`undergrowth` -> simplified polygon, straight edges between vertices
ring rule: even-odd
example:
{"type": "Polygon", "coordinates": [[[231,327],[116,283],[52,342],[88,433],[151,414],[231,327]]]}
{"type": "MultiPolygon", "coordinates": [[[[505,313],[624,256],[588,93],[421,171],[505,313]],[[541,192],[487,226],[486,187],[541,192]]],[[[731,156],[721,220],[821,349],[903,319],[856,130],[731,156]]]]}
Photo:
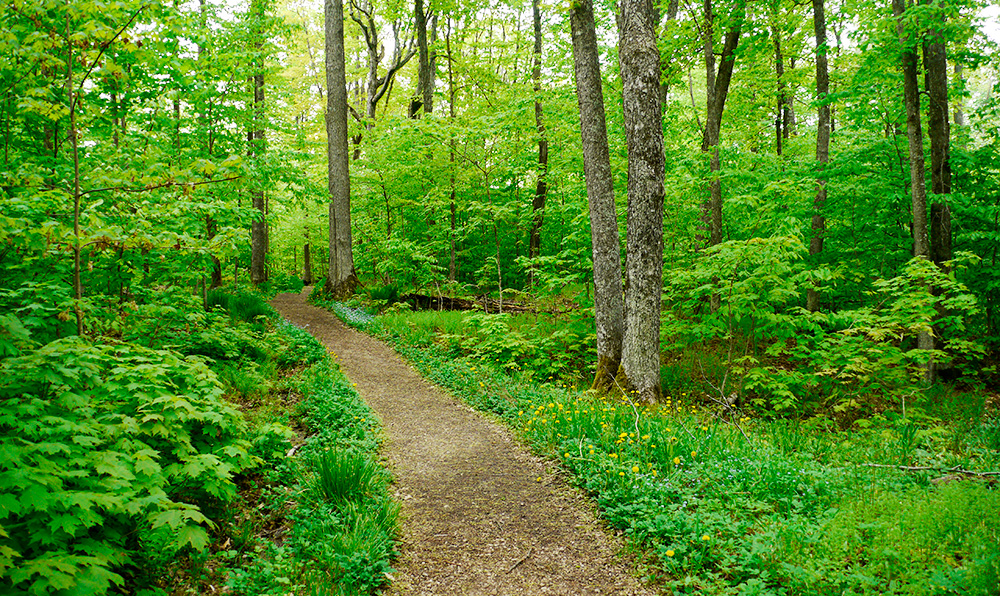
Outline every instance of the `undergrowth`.
{"type": "Polygon", "coordinates": [[[994,477],[963,473],[1000,469],[997,419],[983,416],[981,406],[945,419],[940,394],[912,401],[906,415],[890,410],[863,419],[847,432],[829,418],[789,419],[749,413],[725,418],[688,396],[682,384],[671,385],[663,404],[647,407],[619,398],[600,397],[516,371],[502,355],[459,351],[447,337],[455,315],[417,314],[368,317],[358,326],[387,340],[425,376],[476,407],[496,414],[519,432],[534,449],[558,461],[596,501],[606,522],[624,533],[641,569],[668,593],[759,594],[997,594],[1000,589],[1000,495],[994,477]]]}
{"type": "Polygon", "coordinates": [[[207,311],[200,300],[179,289],[167,287],[144,292],[89,336],[55,339],[30,326],[18,329],[0,349],[0,592],[31,594],[198,594],[223,591],[248,595],[288,593],[370,594],[386,583],[394,550],[397,508],[387,494],[389,477],[378,463],[379,424],[313,336],[279,320],[262,295],[251,291],[213,291],[207,311]],[[353,453],[365,466],[363,486],[349,466],[337,471],[318,465],[329,453],[353,453]],[[349,485],[341,498],[332,498],[317,488],[324,481],[349,485]]]}

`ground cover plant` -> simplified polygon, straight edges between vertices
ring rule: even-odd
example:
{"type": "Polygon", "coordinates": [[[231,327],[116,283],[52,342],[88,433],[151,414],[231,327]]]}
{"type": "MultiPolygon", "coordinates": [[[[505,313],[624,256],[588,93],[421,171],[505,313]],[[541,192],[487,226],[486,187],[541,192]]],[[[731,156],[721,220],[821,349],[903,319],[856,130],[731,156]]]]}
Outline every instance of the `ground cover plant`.
{"type": "Polygon", "coordinates": [[[208,311],[201,300],[175,288],[162,288],[121,309],[120,319],[105,320],[103,334],[53,339],[44,327],[29,324],[8,335],[0,364],[0,583],[1,591],[32,594],[203,593],[209,586],[258,595],[263,584],[284,578],[333,586],[342,593],[365,594],[385,583],[393,550],[396,508],[386,493],[387,476],[377,462],[378,424],[311,334],[281,322],[259,292],[213,290],[208,311]],[[325,498],[312,484],[321,475],[317,463],[326,449],[345,450],[364,460],[369,479],[346,498],[325,498]],[[287,528],[292,540],[313,542],[318,522],[337,549],[323,555],[303,549],[275,557],[281,548],[263,538],[268,528],[287,528]],[[299,435],[308,428],[316,435],[302,445],[299,435]],[[272,574],[246,574],[267,567],[272,574]]]}
{"type": "Polygon", "coordinates": [[[424,374],[476,407],[495,413],[520,432],[534,448],[558,462],[596,500],[607,523],[625,534],[642,570],[668,593],[776,594],[888,593],[895,594],[996,594],[1000,583],[1000,556],[995,547],[1000,539],[1000,492],[995,488],[1000,459],[997,417],[984,412],[985,400],[941,391],[912,400],[905,414],[890,410],[859,420],[846,431],[831,417],[774,417],[765,410],[727,413],[693,392],[673,391],[660,405],[639,405],[622,396],[602,397],[515,371],[505,360],[467,352],[446,337],[458,314],[392,313],[374,318],[342,304],[335,309],[355,325],[389,341],[424,374]]]}

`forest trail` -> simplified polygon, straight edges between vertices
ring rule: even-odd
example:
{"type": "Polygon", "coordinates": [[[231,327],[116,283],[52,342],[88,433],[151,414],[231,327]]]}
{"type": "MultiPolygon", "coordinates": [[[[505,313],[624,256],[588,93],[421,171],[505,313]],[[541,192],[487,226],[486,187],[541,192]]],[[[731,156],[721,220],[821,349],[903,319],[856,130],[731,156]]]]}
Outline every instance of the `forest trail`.
{"type": "Polygon", "coordinates": [[[382,421],[388,439],[383,451],[395,476],[395,492],[402,506],[402,539],[393,584],[385,594],[440,595],[609,595],[636,596],[650,594],[616,556],[622,544],[601,526],[589,501],[511,437],[510,432],[426,381],[384,343],[345,327],[334,315],[307,303],[305,294],[278,294],[271,303],[286,320],[309,331],[337,356],[345,374],[382,421]]]}

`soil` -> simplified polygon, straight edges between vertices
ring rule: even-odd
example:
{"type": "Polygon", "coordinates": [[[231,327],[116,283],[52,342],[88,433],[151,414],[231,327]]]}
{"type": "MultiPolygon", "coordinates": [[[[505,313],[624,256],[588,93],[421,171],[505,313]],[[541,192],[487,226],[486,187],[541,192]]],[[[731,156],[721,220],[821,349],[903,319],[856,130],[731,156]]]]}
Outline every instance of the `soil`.
{"type": "Polygon", "coordinates": [[[636,596],[654,593],[633,576],[622,553],[622,538],[609,532],[596,517],[591,500],[565,481],[551,463],[533,455],[503,426],[482,415],[423,378],[380,341],[345,327],[334,315],[307,303],[304,294],[278,294],[271,303],[288,321],[312,333],[333,353],[361,396],[380,417],[387,439],[383,453],[395,477],[395,490],[403,512],[400,553],[389,595],[609,595],[636,596]]]}

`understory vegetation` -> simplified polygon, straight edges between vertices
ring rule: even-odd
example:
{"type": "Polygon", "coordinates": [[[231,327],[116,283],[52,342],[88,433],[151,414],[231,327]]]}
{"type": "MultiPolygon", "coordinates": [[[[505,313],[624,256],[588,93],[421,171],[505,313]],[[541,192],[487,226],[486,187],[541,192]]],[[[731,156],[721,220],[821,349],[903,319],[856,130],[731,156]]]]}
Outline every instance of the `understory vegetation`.
{"type": "Polygon", "coordinates": [[[687,348],[664,358],[663,377],[672,381],[662,404],[636,404],[624,396],[597,396],[579,386],[587,374],[549,376],[547,365],[534,365],[529,354],[546,353],[554,362],[582,356],[555,351],[539,315],[486,315],[482,313],[411,312],[398,307],[376,317],[356,303],[325,303],[350,325],[384,338],[429,378],[476,407],[497,414],[539,452],[552,459],[595,499],[607,524],[623,533],[640,569],[668,593],[759,594],[997,594],[1000,583],[1000,491],[995,490],[1000,464],[1000,425],[993,393],[940,387],[910,393],[905,405],[887,400],[883,385],[851,385],[856,414],[844,418],[841,399],[817,400],[810,409],[778,415],[768,401],[749,400],[741,409],[711,400],[712,384],[703,377],[724,364],[712,344],[687,348]],[[543,342],[550,352],[517,346],[543,342]]]}
{"type": "Polygon", "coordinates": [[[103,335],[61,337],[58,328],[46,327],[47,318],[3,318],[0,347],[0,592],[33,594],[200,594],[223,589],[248,595],[317,589],[330,594],[367,594],[386,582],[394,549],[397,509],[387,495],[388,476],[376,459],[380,438],[378,422],[312,335],[279,321],[260,293],[216,290],[206,296],[210,309],[186,292],[158,290],[121,308],[119,316],[106,321],[103,335]]]}

